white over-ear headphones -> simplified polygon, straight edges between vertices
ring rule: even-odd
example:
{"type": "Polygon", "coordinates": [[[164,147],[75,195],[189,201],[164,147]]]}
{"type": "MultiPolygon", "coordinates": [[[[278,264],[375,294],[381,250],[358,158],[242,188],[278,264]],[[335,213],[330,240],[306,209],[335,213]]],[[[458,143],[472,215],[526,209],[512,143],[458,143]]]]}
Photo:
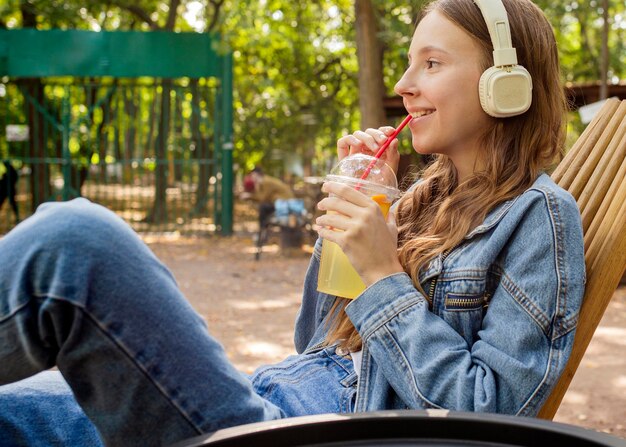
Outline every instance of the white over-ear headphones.
{"type": "Polygon", "coordinates": [[[506,10],[501,0],[474,0],[481,12],[488,27],[494,50],[493,52],[494,66],[486,70],[482,75],[479,82],[479,94],[482,107],[487,114],[500,118],[520,115],[528,110],[532,101],[532,79],[528,71],[518,64],[516,51],[512,44],[511,34],[506,10]]]}

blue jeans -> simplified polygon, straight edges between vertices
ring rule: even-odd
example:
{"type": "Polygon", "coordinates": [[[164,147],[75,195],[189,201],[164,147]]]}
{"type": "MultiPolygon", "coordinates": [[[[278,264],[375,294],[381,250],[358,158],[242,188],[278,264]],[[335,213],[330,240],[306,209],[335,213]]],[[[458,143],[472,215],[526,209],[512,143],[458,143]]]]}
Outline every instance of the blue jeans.
{"type": "MultiPolygon", "coordinates": [[[[206,325],[183,297],[172,275],[122,220],[106,209],[81,198],[70,202],[45,204],[0,241],[0,384],[16,382],[56,365],[63,377],[52,373],[5,387],[0,387],[0,433],[15,433],[14,445],[64,445],[98,445],[99,439],[91,424],[95,425],[101,438],[109,445],[162,445],[232,426],[301,414],[341,411],[345,388],[349,393],[354,387],[344,379],[354,373],[344,359],[327,349],[326,356],[336,357],[311,382],[301,377],[269,388],[284,388],[284,393],[264,398],[264,389],[255,389],[250,379],[237,371],[228,360],[222,347],[208,332],[206,325]],[[317,397],[301,408],[296,398],[299,392],[317,397]],[[13,401],[12,422],[6,402],[13,401]],[[330,378],[336,382],[336,387],[326,387],[330,378]],[[55,417],[67,423],[54,425],[55,417]],[[47,419],[51,429],[43,429],[47,419]],[[77,402],[88,419],[77,409],[77,402]]],[[[320,365],[319,356],[311,355],[289,360],[277,370],[287,370],[294,361],[320,365]]]]}

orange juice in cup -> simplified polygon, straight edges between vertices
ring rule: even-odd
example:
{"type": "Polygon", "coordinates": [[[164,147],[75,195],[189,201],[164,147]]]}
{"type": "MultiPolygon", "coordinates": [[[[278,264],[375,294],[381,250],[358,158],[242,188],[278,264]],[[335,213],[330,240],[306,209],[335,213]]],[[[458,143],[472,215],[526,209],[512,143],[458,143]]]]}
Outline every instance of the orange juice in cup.
{"type": "MultiPolygon", "coordinates": [[[[376,160],[376,164],[372,167],[365,180],[360,178],[362,174],[374,158],[363,154],[355,154],[344,159],[331,171],[326,180],[349,184],[370,197],[378,203],[384,216],[387,217],[389,209],[394,199],[398,197],[397,181],[394,171],[381,160],[376,160]]],[[[365,285],[339,246],[333,242],[323,239],[322,250],[318,275],[318,291],[345,298],[354,299],[365,290],[365,285]]]]}

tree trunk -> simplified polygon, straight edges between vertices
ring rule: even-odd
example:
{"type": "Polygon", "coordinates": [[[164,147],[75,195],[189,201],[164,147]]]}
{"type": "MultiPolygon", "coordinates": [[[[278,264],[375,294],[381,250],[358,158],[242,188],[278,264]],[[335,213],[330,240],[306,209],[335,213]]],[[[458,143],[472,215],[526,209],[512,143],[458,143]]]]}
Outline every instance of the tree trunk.
{"type": "MultiPolygon", "coordinates": [[[[153,208],[146,220],[156,223],[167,222],[167,204],[166,200],[168,163],[167,152],[167,147],[169,138],[171,110],[171,101],[172,79],[162,79],[161,111],[158,126],[158,133],[155,144],[155,156],[156,160],[155,177],[155,192],[153,208]]],[[[181,0],[171,0],[167,20],[163,30],[166,31],[173,31],[177,14],[177,10],[181,0]]]]}
{"type": "Polygon", "coordinates": [[[158,133],[155,144],[155,156],[156,160],[155,177],[155,193],[153,209],[147,220],[156,223],[166,222],[167,218],[166,196],[167,182],[167,145],[169,136],[170,116],[170,109],[171,101],[170,94],[172,81],[169,79],[163,79],[162,84],[161,111],[158,123],[158,133]]]}
{"type": "Polygon", "coordinates": [[[192,137],[195,147],[195,158],[198,164],[198,176],[196,192],[196,201],[193,213],[196,215],[203,215],[207,213],[208,209],[207,205],[209,198],[209,178],[211,173],[209,164],[210,158],[208,143],[202,136],[200,129],[200,116],[201,112],[200,107],[200,89],[198,83],[198,79],[190,79],[190,88],[192,96],[192,103],[191,122],[190,122],[192,137]]]}
{"type": "Polygon", "coordinates": [[[138,88],[127,87],[122,90],[125,107],[126,116],[128,117],[128,124],[126,129],[124,141],[123,176],[123,181],[125,184],[130,182],[132,177],[132,169],[131,160],[133,159],[136,149],[137,129],[137,125],[139,121],[138,112],[138,88]]]}
{"type": "MultiPolygon", "coordinates": [[[[33,211],[50,196],[51,190],[49,180],[48,166],[46,162],[46,145],[44,132],[45,118],[25,96],[24,102],[28,119],[29,133],[29,156],[31,160],[31,170],[30,182],[31,192],[31,205],[33,211]]],[[[43,86],[40,78],[28,78],[19,81],[23,87],[23,91],[31,97],[36,102],[41,105],[43,104],[43,86]]],[[[22,26],[25,28],[37,28],[37,12],[33,4],[29,0],[25,0],[20,3],[20,12],[22,16],[22,26]]]]}
{"type": "Polygon", "coordinates": [[[29,151],[28,155],[30,159],[31,169],[30,181],[31,197],[31,206],[33,211],[42,203],[48,199],[51,193],[48,170],[46,144],[44,128],[46,119],[26,97],[26,95],[30,96],[37,104],[43,104],[43,86],[40,78],[29,78],[20,81],[26,94],[24,99],[28,121],[29,131],[29,151]]]}
{"type": "MultiPolygon", "coordinates": [[[[200,124],[201,112],[200,107],[202,91],[199,87],[198,79],[190,79],[190,86],[192,97],[191,131],[195,146],[195,157],[198,163],[198,176],[196,192],[196,199],[193,211],[193,215],[204,215],[208,214],[209,192],[209,182],[212,170],[216,168],[210,164],[212,155],[210,144],[211,139],[203,136],[200,130],[200,124]]],[[[209,33],[213,31],[219,22],[221,8],[225,0],[209,0],[212,7],[212,14],[209,13],[209,8],[206,9],[208,26],[205,32],[209,33]]],[[[209,98],[206,98],[206,107],[207,111],[214,110],[214,106],[211,106],[209,98]]],[[[214,127],[213,133],[217,131],[214,127]]]]}
{"type": "Polygon", "coordinates": [[[152,99],[150,108],[149,113],[149,125],[144,147],[144,153],[149,151],[153,148],[154,133],[156,121],[157,108],[158,98],[158,89],[155,83],[152,93],[152,99]]]}
{"type": "Polygon", "coordinates": [[[359,94],[362,129],[379,127],[386,124],[386,118],[383,103],[384,87],[381,52],[377,32],[377,26],[375,12],[371,0],[355,0],[356,34],[357,53],[359,65],[358,79],[359,83],[359,94]]]}
{"type": "Polygon", "coordinates": [[[170,166],[170,184],[183,181],[184,170],[187,165],[185,158],[185,154],[190,148],[183,146],[183,113],[182,106],[184,95],[184,87],[178,86],[175,91],[174,100],[175,102],[172,108],[174,111],[173,122],[174,150],[170,155],[172,162],[170,166]]]}
{"type": "Polygon", "coordinates": [[[107,184],[106,158],[108,150],[109,141],[108,136],[108,129],[113,121],[113,117],[115,112],[113,108],[112,103],[114,92],[106,92],[108,96],[101,106],[102,114],[102,121],[98,124],[96,133],[97,139],[97,147],[99,162],[99,182],[102,184],[107,184]]]}

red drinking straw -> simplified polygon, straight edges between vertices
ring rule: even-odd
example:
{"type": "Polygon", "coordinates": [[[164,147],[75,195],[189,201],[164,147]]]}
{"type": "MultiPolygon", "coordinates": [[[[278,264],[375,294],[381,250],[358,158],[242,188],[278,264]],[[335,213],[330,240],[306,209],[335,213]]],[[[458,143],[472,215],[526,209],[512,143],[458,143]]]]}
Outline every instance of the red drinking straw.
{"type": "MultiPolygon", "coordinates": [[[[372,169],[378,160],[387,149],[391,143],[408,123],[413,119],[410,113],[401,123],[385,142],[380,148],[374,156],[375,159],[371,161],[365,170],[362,176],[361,175],[361,180],[366,179],[372,169]]],[[[359,189],[358,185],[356,189],[359,189]]]]}

